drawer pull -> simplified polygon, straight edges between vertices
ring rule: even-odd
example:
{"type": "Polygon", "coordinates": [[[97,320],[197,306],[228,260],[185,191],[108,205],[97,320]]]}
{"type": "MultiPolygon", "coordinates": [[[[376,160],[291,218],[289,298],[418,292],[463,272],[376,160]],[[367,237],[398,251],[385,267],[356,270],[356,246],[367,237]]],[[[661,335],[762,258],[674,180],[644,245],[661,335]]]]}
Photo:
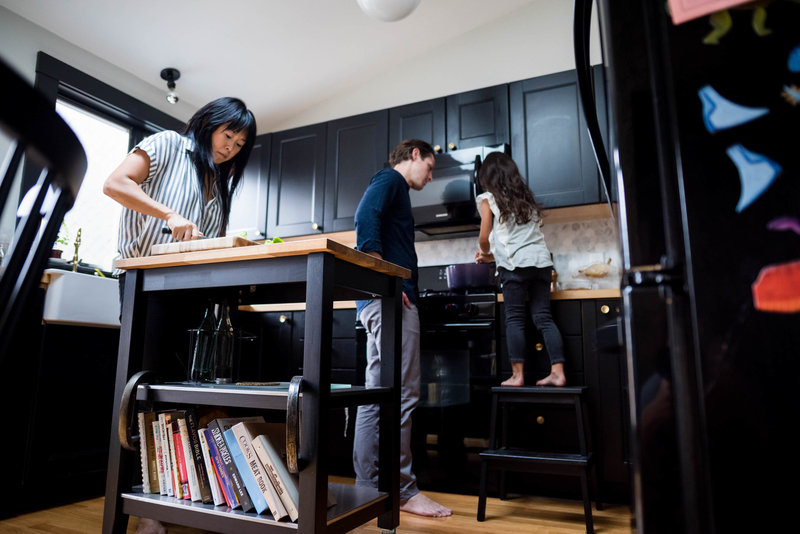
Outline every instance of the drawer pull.
{"type": "Polygon", "coordinates": [[[452,142],[448,144],[448,147],[450,150],[454,150],[456,147],[456,145],[452,142]]]}
{"type": "Polygon", "coordinates": [[[541,425],[544,424],[545,420],[543,416],[537,416],[536,420],[537,424],[541,425]]]}
{"type": "Polygon", "coordinates": [[[540,352],[542,351],[544,347],[542,343],[536,343],[535,348],[535,350],[540,352]]]}
{"type": "Polygon", "coordinates": [[[302,458],[299,453],[300,427],[300,409],[299,404],[303,378],[302,376],[294,376],[290,382],[288,390],[286,420],[287,425],[286,444],[287,468],[290,473],[298,473],[304,467],[302,458]]]}
{"type": "Polygon", "coordinates": [[[608,305],[602,305],[600,309],[601,314],[608,314],[610,311],[610,309],[608,305]]]}

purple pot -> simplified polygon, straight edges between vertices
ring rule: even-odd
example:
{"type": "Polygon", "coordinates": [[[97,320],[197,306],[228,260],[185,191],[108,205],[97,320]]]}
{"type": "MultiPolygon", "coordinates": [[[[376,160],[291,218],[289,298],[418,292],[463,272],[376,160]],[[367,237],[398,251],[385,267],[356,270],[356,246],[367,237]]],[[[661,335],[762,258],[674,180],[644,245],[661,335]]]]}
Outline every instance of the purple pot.
{"type": "Polygon", "coordinates": [[[468,264],[459,264],[449,265],[446,269],[447,283],[449,289],[483,288],[495,285],[495,263],[470,263],[468,264]]]}

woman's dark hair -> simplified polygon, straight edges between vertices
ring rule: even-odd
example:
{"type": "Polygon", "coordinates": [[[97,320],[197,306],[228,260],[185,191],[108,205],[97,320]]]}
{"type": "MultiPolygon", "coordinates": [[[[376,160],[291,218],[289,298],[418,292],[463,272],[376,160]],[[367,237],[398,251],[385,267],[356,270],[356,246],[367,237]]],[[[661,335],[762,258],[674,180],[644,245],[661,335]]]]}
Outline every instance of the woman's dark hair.
{"type": "Polygon", "coordinates": [[[254,144],[256,135],[256,122],[253,114],[239,98],[223,97],[210,102],[198,110],[188,121],[182,133],[195,141],[195,150],[191,156],[200,181],[201,190],[205,190],[205,176],[214,175],[214,183],[221,201],[223,214],[223,233],[227,226],[230,212],[231,196],[239,184],[254,144]],[[212,147],[212,134],[222,125],[235,133],[246,130],[246,139],[244,145],[234,158],[219,165],[215,165],[212,147]]]}
{"type": "Polygon", "coordinates": [[[525,224],[540,217],[540,210],[531,191],[520,174],[517,165],[510,156],[500,152],[492,152],[486,156],[479,170],[478,177],[478,182],[483,191],[492,192],[500,212],[499,222],[514,220],[516,224],[525,224]]]}
{"type": "Polygon", "coordinates": [[[389,165],[392,167],[406,160],[411,159],[414,148],[419,149],[421,157],[424,159],[435,154],[433,149],[430,144],[424,141],[416,139],[402,140],[393,150],[389,158],[389,165]]]}

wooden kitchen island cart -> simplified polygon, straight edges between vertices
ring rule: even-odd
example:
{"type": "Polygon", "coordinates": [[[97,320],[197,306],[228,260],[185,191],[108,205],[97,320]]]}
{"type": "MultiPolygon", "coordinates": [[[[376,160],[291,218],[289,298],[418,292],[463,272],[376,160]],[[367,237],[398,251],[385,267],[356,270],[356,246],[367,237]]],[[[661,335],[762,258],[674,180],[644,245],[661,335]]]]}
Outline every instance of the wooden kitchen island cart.
{"type": "Polygon", "coordinates": [[[235,533],[297,532],[301,534],[346,532],[376,517],[380,528],[391,531],[399,524],[399,448],[401,279],[410,275],[408,270],[324,238],[292,242],[154,256],[120,261],[117,266],[126,270],[103,525],[104,534],[124,534],[130,514],[211,531],[235,533]],[[136,403],[153,406],[200,405],[287,414],[287,455],[291,469],[293,462],[299,472],[299,519],[275,521],[269,513],[260,514],[145,493],[131,483],[141,466],[136,443],[136,403]],[[158,370],[142,369],[147,359],[145,338],[153,331],[171,326],[147,316],[149,298],[177,299],[198,294],[211,298],[221,295],[241,305],[305,301],[306,313],[302,377],[294,377],[289,388],[159,382],[153,379],[158,370]],[[381,297],[383,314],[381,387],[331,387],[331,348],[334,301],[381,297]],[[327,413],[331,408],[355,406],[374,403],[380,406],[379,482],[377,490],[343,484],[329,484],[337,504],[328,508],[328,440],[327,413]]]}

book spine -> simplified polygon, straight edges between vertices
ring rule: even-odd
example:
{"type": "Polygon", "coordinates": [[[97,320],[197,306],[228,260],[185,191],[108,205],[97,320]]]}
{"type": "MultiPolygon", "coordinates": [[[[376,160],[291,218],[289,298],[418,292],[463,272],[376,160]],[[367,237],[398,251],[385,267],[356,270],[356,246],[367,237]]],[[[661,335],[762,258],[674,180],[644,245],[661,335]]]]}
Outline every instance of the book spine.
{"type": "Polygon", "coordinates": [[[148,468],[148,472],[150,480],[150,493],[160,493],[160,485],[158,473],[158,461],[153,430],[153,423],[155,419],[155,412],[148,412],[145,416],[144,438],[147,442],[148,468]]]}
{"type": "Polygon", "coordinates": [[[296,521],[299,516],[298,504],[299,498],[299,494],[297,486],[295,482],[284,465],[283,460],[266,435],[259,435],[253,441],[253,447],[259,459],[263,465],[274,486],[292,521],[296,521]]]}
{"type": "Polygon", "coordinates": [[[175,497],[175,491],[174,478],[172,470],[172,455],[169,436],[171,433],[167,433],[167,414],[163,413],[159,415],[160,432],[162,441],[162,450],[165,476],[166,496],[175,497]]]}
{"type": "Polygon", "coordinates": [[[178,419],[181,442],[183,447],[183,457],[187,474],[189,489],[190,500],[197,502],[201,501],[200,490],[197,479],[197,472],[194,460],[194,454],[190,439],[186,418],[178,419]]]}
{"type": "Polygon", "coordinates": [[[251,439],[245,423],[238,423],[231,428],[233,435],[242,451],[243,456],[248,468],[254,479],[258,488],[264,497],[275,520],[279,520],[287,516],[287,511],[280,498],[272,482],[253,448],[251,439]]]}
{"type": "Polygon", "coordinates": [[[199,427],[197,412],[193,409],[186,410],[186,421],[195,467],[196,477],[200,495],[200,500],[204,503],[209,503],[213,502],[213,498],[210,486],[210,477],[205,467],[203,455],[198,433],[199,427]]]}
{"type": "Polygon", "coordinates": [[[188,476],[184,455],[182,439],[178,420],[176,419],[171,423],[177,470],[179,475],[180,493],[180,498],[186,499],[190,499],[188,476]]]}
{"type": "Polygon", "coordinates": [[[159,421],[155,419],[152,424],[152,431],[154,438],[156,452],[159,488],[160,495],[166,495],[167,493],[164,474],[164,463],[162,441],[159,421]]]}
{"type": "Polygon", "coordinates": [[[231,482],[213,436],[209,429],[205,429],[205,437],[208,444],[213,464],[226,500],[229,507],[233,509],[238,508],[240,505],[237,499],[231,482]]]}
{"type": "Polygon", "coordinates": [[[208,428],[216,445],[230,479],[237,500],[242,507],[243,511],[248,512],[254,508],[245,488],[240,475],[234,463],[224,439],[223,430],[219,425],[216,420],[210,422],[208,428]]]}
{"type": "Polygon", "coordinates": [[[148,456],[148,449],[146,436],[147,434],[146,428],[145,413],[140,411],[137,415],[139,431],[139,442],[141,466],[142,478],[142,491],[147,494],[151,493],[150,478],[150,464],[148,456]]]}
{"type": "Polygon", "coordinates": [[[246,490],[257,513],[260,514],[269,509],[267,502],[249,468],[243,454],[242,450],[237,441],[232,429],[228,429],[223,432],[224,439],[225,439],[233,461],[236,466],[246,490]]]}
{"type": "Polygon", "coordinates": [[[215,506],[226,504],[226,501],[223,493],[211,458],[210,451],[205,435],[205,429],[198,429],[198,438],[200,443],[205,469],[208,475],[209,487],[212,497],[212,501],[215,506]]]}

